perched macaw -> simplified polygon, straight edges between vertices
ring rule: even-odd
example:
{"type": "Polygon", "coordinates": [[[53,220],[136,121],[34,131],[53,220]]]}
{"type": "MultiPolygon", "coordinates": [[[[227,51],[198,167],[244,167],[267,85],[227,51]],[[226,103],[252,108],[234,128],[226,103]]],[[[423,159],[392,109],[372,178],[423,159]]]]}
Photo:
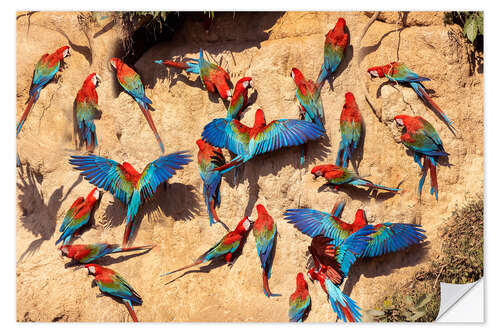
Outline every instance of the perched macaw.
{"type": "Polygon", "coordinates": [[[375,184],[368,180],[364,179],[360,177],[354,172],[345,168],[336,165],[330,164],[325,165],[320,165],[316,166],[311,170],[311,174],[313,174],[315,179],[320,176],[324,177],[328,182],[334,185],[337,190],[340,185],[349,184],[355,186],[365,186],[374,189],[379,189],[397,193],[402,190],[400,189],[391,188],[380,185],[375,184]]]}
{"type": "Polygon", "coordinates": [[[313,237],[309,251],[313,257],[314,267],[308,271],[308,275],[311,279],[319,282],[322,288],[328,296],[330,304],[337,316],[345,322],[360,322],[362,317],[360,309],[353,300],[343,293],[339,288],[347,275],[351,266],[364,251],[370,239],[368,236],[374,232],[373,226],[366,226],[345,239],[342,243],[335,245],[333,240],[327,237],[321,236],[313,237]]]}
{"type": "Polygon", "coordinates": [[[436,167],[439,156],[448,156],[449,154],[445,151],[441,140],[435,128],[427,121],[423,118],[419,116],[414,117],[405,115],[399,115],[394,118],[397,125],[403,127],[401,138],[402,143],[414,153],[414,159],[418,164],[422,170],[422,175],[419,184],[419,196],[421,193],[422,187],[425,180],[428,168],[430,169],[431,181],[431,188],[430,193],[435,195],[438,200],[438,191],[437,172],[436,167]],[[424,159],[424,164],[420,163],[422,158],[424,159]]]}
{"type": "Polygon", "coordinates": [[[311,307],[311,297],[310,297],[307,284],[302,273],[298,273],[296,279],[296,291],[290,296],[289,301],[289,310],[288,314],[290,322],[301,322],[306,319],[311,307]]]}
{"type": "Polygon", "coordinates": [[[355,100],[354,95],[350,92],[345,93],[345,102],[340,117],[340,127],[341,139],[338,150],[336,165],[346,168],[348,165],[349,160],[352,160],[352,154],[357,147],[361,138],[362,124],[363,121],[361,113],[355,100]]]}
{"type": "Polygon", "coordinates": [[[76,118],[80,134],[81,143],[85,143],[87,151],[92,152],[94,151],[98,144],[94,119],[96,115],[98,103],[98,95],[96,89],[102,79],[95,73],[91,73],[85,80],[81,89],[78,91],[75,102],[75,106],[76,118]]]}
{"type": "Polygon", "coordinates": [[[256,206],[258,217],[255,222],[252,229],[256,244],[257,252],[261,262],[261,266],[263,270],[262,276],[263,280],[263,286],[264,292],[267,297],[276,296],[282,296],[278,294],[273,294],[270,290],[268,281],[271,276],[271,271],[273,260],[273,247],[275,246],[277,229],[276,224],[263,205],[260,204],[256,206]]]}
{"type": "Polygon", "coordinates": [[[94,264],[86,264],[85,266],[90,274],[94,275],[94,280],[98,286],[101,292],[105,293],[118,298],[122,299],[123,303],[126,307],[134,322],[139,322],[133,308],[133,302],[140,305],[142,304],[142,300],[138,293],[130,286],[126,280],[113,270],[94,264]]]}
{"type": "MultiPolygon", "coordinates": [[[[320,94],[321,90],[319,85],[310,80],[306,80],[302,73],[296,68],[292,68],[291,76],[296,85],[296,97],[299,102],[300,118],[314,123],[319,127],[324,130],[323,120],[324,122],[324,114],[322,102],[320,94]]],[[[305,145],[301,152],[300,159],[300,165],[303,165],[305,161],[306,151],[306,147],[305,145]]]]}
{"type": "Polygon", "coordinates": [[[62,255],[67,257],[73,260],[78,263],[86,264],[105,256],[108,254],[126,252],[133,251],[148,250],[152,249],[155,245],[149,245],[137,247],[133,247],[125,248],[121,247],[117,244],[97,243],[91,244],[64,245],[59,248],[62,255]]]}
{"type": "Polygon", "coordinates": [[[235,119],[239,120],[242,113],[248,105],[248,89],[252,88],[252,79],[249,77],[242,77],[236,84],[227,112],[226,119],[230,120],[235,119]]]}
{"type": "Polygon", "coordinates": [[[164,276],[187,269],[188,268],[204,263],[223,256],[227,264],[231,264],[231,260],[234,253],[240,250],[248,233],[249,230],[254,222],[250,220],[246,215],[238,224],[234,230],[226,234],[223,238],[197,259],[194,263],[161,275],[164,276]]]}
{"type": "Polygon", "coordinates": [[[309,141],[318,139],[326,133],[323,129],[312,123],[304,120],[286,119],[275,120],[266,125],[266,121],[262,110],[258,109],[255,114],[254,127],[248,127],[244,125],[239,121],[235,119],[229,121],[223,118],[218,118],[206,125],[201,136],[204,140],[217,147],[228,149],[237,155],[235,158],[225,165],[214,170],[224,170],[225,172],[246,162],[255,156],[280,149],[281,148],[301,145],[309,141]]]}
{"type": "Polygon", "coordinates": [[[58,49],[52,54],[47,53],[42,56],[35,66],[31,85],[29,93],[29,98],[27,102],[28,104],[17,125],[16,132],[16,136],[18,135],[32,107],[37,100],[43,87],[52,80],[52,79],[59,70],[63,64],[63,59],[70,55],[69,46],[63,46],[58,49]]]}
{"type": "Polygon", "coordinates": [[[175,62],[167,60],[156,60],[155,63],[162,64],[168,67],[170,67],[182,69],[192,73],[199,74],[203,85],[210,93],[215,94],[216,89],[222,99],[227,99],[232,97],[228,82],[230,82],[230,77],[228,73],[218,65],[206,61],[203,56],[203,50],[200,49],[199,59],[188,59],[193,62],[175,62]]]}
{"type": "MultiPolygon", "coordinates": [[[[355,219],[352,224],[347,223],[341,220],[340,216],[346,201],[338,201],[330,213],[309,209],[288,209],[285,213],[285,220],[303,233],[311,237],[324,236],[332,239],[333,244],[339,245],[347,238],[367,225],[366,216],[364,210],[360,209],[356,212],[355,219]]],[[[373,225],[375,232],[369,236],[371,239],[361,257],[371,257],[380,256],[389,253],[396,252],[422,242],[426,237],[422,228],[416,224],[392,223],[386,223],[373,225]]]]}
{"type": "Polygon", "coordinates": [[[456,130],[453,125],[455,123],[449,119],[442,110],[430,97],[421,83],[423,81],[430,81],[430,79],[420,76],[408,68],[405,64],[397,62],[393,62],[384,66],[377,66],[369,68],[368,71],[372,77],[376,77],[381,78],[385,77],[391,81],[399,83],[408,83],[422,100],[428,104],[432,109],[440,115],[453,132],[456,130]]]}
{"type": "Polygon", "coordinates": [[[198,165],[200,176],[203,181],[203,195],[209,216],[210,226],[216,223],[220,223],[229,231],[228,227],[220,220],[215,209],[220,206],[221,199],[220,190],[220,186],[223,172],[218,171],[214,171],[215,168],[223,166],[225,163],[225,159],[221,149],[213,146],[201,139],[196,141],[199,148],[198,157],[198,165]]]}
{"type": "Polygon", "coordinates": [[[91,213],[94,206],[98,199],[99,199],[100,193],[96,187],[87,195],[86,200],[82,197],[77,198],[70,208],[67,212],[61,226],[59,230],[62,233],[56,242],[56,245],[63,240],[63,245],[68,244],[71,240],[76,231],[80,229],[89,222],[91,213]]]}
{"type": "Polygon", "coordinates": [[[116,76],[119,83],[127,93],[133,97],[138,104],[154,134],[160,146],[162,154],[165,152],[164,146],[160,136],[157,131],[149,110],[149,106],[152,102],[145,94],[144,88],[140,76],[130,67],[118,58],[111,58],[110,61],[111,65],[116,69],[116,76]]]}
{"type": "Polygon", "coordinates": [[[126,246],[130,235],[133,234],[134,225],[133,220],[137,213],[139,206],[145,201],[152,197],[159,185],[167,181],[175,174],[176,170],[181,169],[191,161],[185,151],[181,151],[160,157],[148,164],[141,173],[137,172],[132,165],[127,162],[119,163],[113,160],[94,155],[82,156],[71,156],[69,163],[73,165],[75,169],[80,171],[81,175],[91,183],[98,187],[108,191],[127,206],[127,210],[126,227],[123,240],[123,247],[126,246]]]}
{"type": "Polygon", "coordinates": [[[334,28],[327,33],[326,35],[324,47],[324,61],[317,79],[317,84],[322,85],[326,78],[330,75],[336,70],[343,58],[345,49],[348,43],[349,38],[349,34],[345,31],[346,23],[344,18],[339,18],[334,28]]]}

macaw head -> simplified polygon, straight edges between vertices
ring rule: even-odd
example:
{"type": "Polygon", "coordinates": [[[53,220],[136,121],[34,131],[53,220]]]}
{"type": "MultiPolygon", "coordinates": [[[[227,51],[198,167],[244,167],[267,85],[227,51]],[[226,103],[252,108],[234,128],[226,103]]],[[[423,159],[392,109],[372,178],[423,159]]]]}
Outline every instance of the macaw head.
{"type": "Polygon", "coordinates": [[[101,273],[102,268],[101,266],[94,264],[86,264],[85,267],[86,268],[88,269],[88,274],[91,275],[95,275],[99,274],[100,271],[101,273]]]}
{"type": "Polygon", "coordinates": [[[56,50],[56,54],[57,54],[59,59],[62,59],[66,57],[70,56],[70,50],[69,52],[70,47],[68,46],[63,46],[56,50]]]}
{"type": "Polygon", "coordinates": [[[347,92],[345,95],[345,104],[351,104],[353,101],[355,104],[355,99],[354,95],[350,92],[347,92]]]}
{"type": "Polygon", "coordinates": [[[258,214],[259,218],[260,217],[264,215],[269,215],[265,207],[261,204],[257,205],[256,207],[258,214]]]}
{"type": "Polygon", "coordinates": [[[93,86],[96,87],[100,84],[102,80],[100,76],[99,75],[95,73],[91,73],[86,79],[84,83],[84,84],[91,83],[92,83],[93,86]]]}
{"type": "Polygon", "coordinates": [[[337,166],[332,164],[329,164],[325,165],[320,165],[316,166],[311,170],[311,174],[313,174],[315,179],[321,176],[323,176],[328,172],[338,170],[340,167],[337,166]]]}
{"type": "Polygon", "coordinates": [[[204,150],[207,145],[207,142],[202,139],[198,139],[196,142],[197,146],[198,144],[199,150],[204,150]]]}
{"type": "Polygon", "coordinates": [[[370,74],[371,78],[381,78],[385,77],[383,67],[385,66],[376,66],[368,69],[368,73],[370,74]]]}
{"type": "Polygon", "coordinates": [[[99,198],[101,193],[98,189],[99,188],[95,187],[94,188],[88,195],[86,199],[86,201],[92,202],[96,202],[99,198]]]}
{"type": "Polygon", "coordinates": [[[63,245],[59,247],[59,251],[60,250],[62,255],[68,257],[69,252],[71,245],[63,245]]]}
{"type": "Polygon", "coordinates": [[[127,162],[123,162],[122,165],[125,170],[131,175],[139,175],[139,174],[131,164],[127,162]]]}
{"type": "Polygon", "coordinates": [[[300,83],[305,82],[305,78],[303,74],[302,74],[300,70],[294,67],[291,71],[291,74],[290,74],[292,78],[297,85],[300,83]]]}
{"type": "Polygon", "coordinates": [[[250,88],[253,88],[252,83],[252,78],[250,77],[243,77],[236,83],[235,90],[243,90],[245,91],[250,88]]]}
{"type": "MultiPolygon", "coordinates": [[[[313,268],[309,270],[308,270],[307,274],[311,282],[315,282],[313,281],[317,280],[317,273],[313,268]]],[[[298,281],[298,276],[297,278],[297,283],[298,281]]]]}
{"type": "Polygon", "coordinates": [[[342,18],[339,18],[334,28],[334,32],[335,31],[341,30],[339,31],[344,32],[345,26],[346,26],[346,22],[344,18],[340,17],[342,18]]]}
{"type": "Polygon", "coordinates": [[[355,215],[355,218],[352,225],[360,229],[365,226],[367,225],[367,221],[365,211],[362,209],[358,209],[355,215]]]}
{"type": "Polygon", "coordinates": [[[120,68],[123,63],[121,60],[121,59],[113,57],[113,58],[110,59],[110,63],[113,68],[118,69],[120,68]]]}
{"type": "Polygon", "coordinates": [[[253,225],[254,221],[250,220],[248,216],[246,216],[240,221],[235,229],[236,232],[240,233],[244,233],[248,231],[251,227],[253,225]]]}
{"type": "Polygon", "coordinates": [[[407,127],[408,124],[411,118],[413,118],[413,117],[405,115],[398,115],[394,117],[394,121],[395,121],[398,128],[407,127]]]}
{"type": "Polygon", "coordinates": [[[297,274],[296,281],[297,289],[308,289],[308,286],[305,280],[302,272],[300,272],[297,274]]]}

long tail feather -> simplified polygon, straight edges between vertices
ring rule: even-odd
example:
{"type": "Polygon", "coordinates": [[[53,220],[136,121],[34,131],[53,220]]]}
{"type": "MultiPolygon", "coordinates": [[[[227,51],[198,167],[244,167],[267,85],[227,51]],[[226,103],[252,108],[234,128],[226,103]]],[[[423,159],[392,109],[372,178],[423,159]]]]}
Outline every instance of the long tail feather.
{"type": "Polygon", "coordinates": [[[138,319],[133,308],[131,301],[127,300],[123,300],[124,304],[126,307],[131,317],[134,322],[138,322],[138,319]]]}
{"type": "Polygon", "coordinates": [[[419,185],[418,189],[419,195],[420,197],[421,195],[422,188],[427,174],[427,171],[429,168],[430,161],[429,160],[426,156],[424,159],[424,163],[422,169],[422,175],[419,181],[419,185]]]}
{"type": "Polygon", "coordinates": [[[111,253],[117,253],[133,251],[145,250],[149,250],[154,248],[157,245],[146,245],[144,246],[130,247],[126,248],[122,247],[119,247],[113,250],[111,253]]]}
{"type": "Polygon", "coordinates": [[[186,63],[182,62],[176,62],[168,60],[156,60],[153,62],[160,64],[162,64],[168,67],[182,69],[182,70],[186,70],[189,66],[186,63]]]}
{"type": "Polygon", "coordinates": [[[193,267],[202,263],[204,261],[200,260],[198,260],[193,263],[188,265],[175,270],[164,274],[160,275],[160,277],[166,276],[180,271],[193,267]]]}
{"type": "Polygon", "coordinates": [[[160,146],[160,148],[163,154],[165,151],[164,146],[160,136],[158,133],[149,111],[145,105],[144,106],[142,102],[139,102],[139,104],[140,108],[144,115],[158,142],[160,146]]]}
{"type": "Polygon", "coordinates": [[[436,200],[438,200],[438,189],[437,172],[435,162],[433,163],[432,159],[429,164],[431,181],[431,189],[430,193],[433,194],[435,194],[436,200]]]}
{"type": "Polygon", "coordinates": [[[217,168],[213,169],[213,171],[220,171],[222,175],[223,174],[233,169],[234,168],[238,167],[243,164],[242,159],[242,157],[236,157],[233,161],[229,162],[222,166],[217,168]]]}
{"type": "Polygon", "coordinates": [[[387,187],[385,186],[372,183],[372,182],[365,179],[358,179],[350,183],[354,185],[366,186],[372,188],[374,188],[389,191],[395,193],[402,191],[402,189],[392,188],[387,187]]]}
{"type": "Polygon", "coordinates": [[[326,79],[328,75],[329,74],[324,65],[322,65],[321,70],[319,74],[316,83],[321,86],[326,79]]]}
{"type": "Polygon", "coordinates": [[[425,89],[420,83],[416,82],[411,82],[410,84],[411,86],[419,96],[427,102],[443,119],[452,130],[456,130],[457,129],[453,126],[454,122],[449,119],[445,114],[441,108],[434,102],[428,94],[425,89]]]}
{"type": "Polygon", "coordinates": [[[19,121],[17,125],[16,133],[16,137],[18,135],[21,130],[24,123],[29,113],[37,98],[36,99],[37,94],[36,94],[29,98],[28,104],[19,121]]]}
{"type": "Polygon", "coordinates": [[[280,294],[273,294],[270,290],[268,276],[268,274],[264,269],[262,274],[263,282],[263,286],[264,292],[267,297],[277,297],[282,295],[280,294]]]}

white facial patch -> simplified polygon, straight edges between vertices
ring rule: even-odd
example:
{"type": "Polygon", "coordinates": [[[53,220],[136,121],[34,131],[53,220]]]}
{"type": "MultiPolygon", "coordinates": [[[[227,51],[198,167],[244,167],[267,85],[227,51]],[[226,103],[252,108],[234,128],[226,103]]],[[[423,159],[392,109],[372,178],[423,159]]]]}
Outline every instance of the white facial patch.
{"type": "Polygon", "coordinates": [[[68,254],[68,248],[66,247],[62,247],[61,250],[62,253],[66,255],[68,254]]]}
{"type": "Polygon", "coordinates": [[[294,73],[292,70],[291,75],[292,79],[296,78],[295,77],[294,73]]]}
{"type": "Polygon", "coordinates": [[[93,81],[94,86],[98,86],[98,85],[101,80],[101,79],[96,73],[92,79],[92,83],[93,81]]]}
{"type": "Polygon", "coordinates": [[[228,91],[226,92],[228,97],[232,97],[232,94],[230,90],[226,90],[228,91]]]}
{"type": "Polygon", "coordinates": [[[93,196],[96,200],[99,199],[100,192],[97,190],[93,193],[93,196]]]}
{"type": "Polygon", "coordinates": [[[396,123],[401,126],[404,126],[404,124],[402,120],[403,119],[398,119],[400,118],[396,119],[396,123]]]}
{"type": "Polygon", "coordinates": [[[65,57],[69,56],[69,48],[67,49],[65,49],[63,53],[63,57],[65,57]]]}
{"type": "Polygon", "coordinates": [[[375,77],[379,76],[378,75],[378,72],[374,70],[369,72],[371,73],[370,74],[375,77]]]}
{"type": "Polygon", "coordinates": [[[249,230],[251,224],[248,218],[243,222],[243,228],[244,226],[245,230],[249,230]]]}
{"type": "Polygon", "coordinates": [[[89,266],[88,269],[90,273],[95,274],[95,267],[93,266],[89,266]]]}
{"type": "Polygon", "coordinates": [[[115,68],[116,68],[115,60],[111,60],[110,62],[112,67],[115,68]]]}

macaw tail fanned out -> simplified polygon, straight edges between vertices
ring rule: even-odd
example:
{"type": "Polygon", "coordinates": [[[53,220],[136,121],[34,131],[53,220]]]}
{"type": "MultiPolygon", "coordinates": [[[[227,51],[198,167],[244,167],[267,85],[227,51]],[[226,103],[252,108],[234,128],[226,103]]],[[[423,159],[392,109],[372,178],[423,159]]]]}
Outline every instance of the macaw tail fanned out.
{"type": "Polygon", "coordinates": [[[361,257],[367,258],[370,257],[374,257],[398,251],[419,243],[426,238],[425,231],[419,226],[415,224],[393,223],[384,223],[376,226],[375,227],[376,232],[371,235],[372,240],[368,244],[361,257]]]}
{"type": "Polygon", "coordinates": [[[149,110],[147,104],[143,102],[138,100],[138,105],[139,103],[140,108],[144,115],[147,121],[157,140],[160,146],[161,152],[163,153],[165,152],[164,145],[159,134],[158,133],[152,118],[149,110]]]}
{"type": "Polygon", "coordinates": [[[342,293],[340,289],[333,283],[329,279],[325,279],[325,283],[328,293],[329,301],[331,305],[333,310],[339,318],[345,322],[362,322],[362,316],[360,312],[360,309],[353,300],[346,295],[342,293]]]}
{"type": "Polygon", "coordinates": [[[19,134],[26,119],[32,107],[38,98],[39,94],[39,92],[37,92],[29,98],[28,103],[28,104],[19,121],[16,128],[16,136],[19,134]]]}
{"type": "Polygon", "coordinates": [[[126,299],[123,299],[124,304],[126,307],[131,317],[134,322],[138,322],[138,319],[133,308],[131,301],[126,299]]]}
{"type": "Polygon", "coordinates": [[[389,191],[395,193],[402,191],[402,189],[392,188],[372,183],[373,182],[363,179],[359,178],[349,183],[353,185],[354,185],[370,187],[371,188],[379,189],[389,191]]]}
{"type": "Polygon", "coordinates": [[[456,128],[452,125],[454,125],[454,122],[449,119],[442,110],[431,98],[428,94],[423,86],[418,82],[410,82],[411,87],[412,87],[419,97],[421,98],[430,105],[432,109],[437,112],[450,128],[452,131],[456,131],[456,128]]]}

